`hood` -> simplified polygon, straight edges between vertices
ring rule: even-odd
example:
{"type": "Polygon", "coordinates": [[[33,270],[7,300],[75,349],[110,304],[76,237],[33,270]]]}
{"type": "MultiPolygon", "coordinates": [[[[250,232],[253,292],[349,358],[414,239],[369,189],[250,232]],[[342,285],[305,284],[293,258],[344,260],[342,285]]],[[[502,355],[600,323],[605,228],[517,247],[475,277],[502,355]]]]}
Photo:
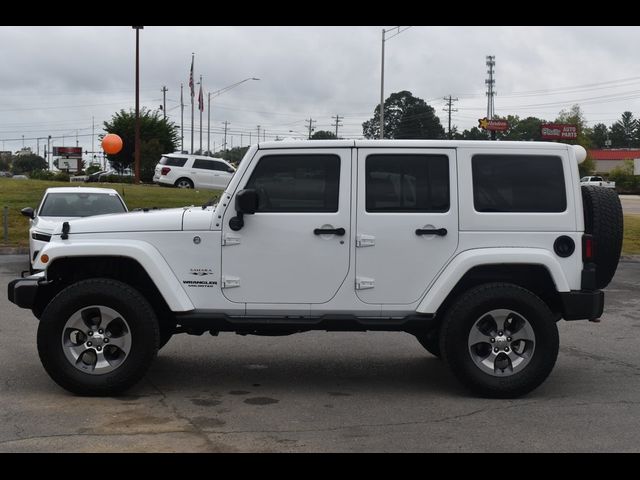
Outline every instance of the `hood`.
{"type": "MultiPolygon", "coordinates": [[[[182,220],[185,208],[177,208],[179,209],[154,210],[95,216],[78,219],[69,221],[69,234],[96,233],[131,232],[168,231],[178,231],[182,230],[182,220]]],[[[57,223],[54,234],[59,235],[62,229],[62,223],[57,223]]]]}
{"type": "Polygon", "coordinates": [[[33,230],[40,232],[49,234],[54,232],[55,228],[63,222],[72,220],[75,218],[61,217],[41,217],[39,216],[33,221],[32,226],[33,230]]]}

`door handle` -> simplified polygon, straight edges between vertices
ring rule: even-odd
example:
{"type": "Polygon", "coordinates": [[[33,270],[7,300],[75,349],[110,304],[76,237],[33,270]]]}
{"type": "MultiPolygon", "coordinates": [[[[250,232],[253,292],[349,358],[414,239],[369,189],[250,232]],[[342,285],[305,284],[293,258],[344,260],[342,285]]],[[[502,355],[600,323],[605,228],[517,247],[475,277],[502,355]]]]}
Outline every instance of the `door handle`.
{"type": "Polygon", "coordinates": [[[447,235],[448,233],[447,229],[443,228],[439,228],[441,229],[418,229],[415,231],[416,235],[420,236],[427,235],[434,235],[443,237],[447,235]]]}
{"type": "Polygon", "coordinates": [[[319,228],[314,230],[314,235],[331,235],[344,236],[346,232],[344,228],[330,229],[321,229],[319,228]]]}

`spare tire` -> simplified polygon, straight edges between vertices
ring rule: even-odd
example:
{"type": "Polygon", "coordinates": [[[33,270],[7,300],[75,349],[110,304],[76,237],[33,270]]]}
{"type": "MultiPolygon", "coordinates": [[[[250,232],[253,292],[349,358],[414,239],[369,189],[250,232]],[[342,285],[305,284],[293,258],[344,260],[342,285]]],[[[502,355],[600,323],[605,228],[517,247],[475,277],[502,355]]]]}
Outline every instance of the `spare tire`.
{"type": "Polygon", "coordinates": [[[621,253],[623,234],[623,213],[621,203],[615,190],[601,187],[589,186],[582,186],[582,192],[585,228],[585,233],[593,235],[594,243],[594,261],[596,268],[596,287],[600,289],[605,288],[611,281],[615,274],[621,253]]]}

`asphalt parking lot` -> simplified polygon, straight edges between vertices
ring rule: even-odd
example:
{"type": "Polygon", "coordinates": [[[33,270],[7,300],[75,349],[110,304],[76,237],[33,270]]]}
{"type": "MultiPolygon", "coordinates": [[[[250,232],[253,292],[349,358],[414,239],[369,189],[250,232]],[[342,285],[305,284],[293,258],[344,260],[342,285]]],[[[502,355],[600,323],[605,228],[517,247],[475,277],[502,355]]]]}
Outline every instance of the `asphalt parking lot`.
{"type": "Polygon", "coordinates": [[[607,292],[606,312],[601,323],[560,322],[561,350],[555,370],[542,386],[525,398],[507,401],[472,398],[456,383],[440,361],[426,353],[411,335],[390,333],[310,333],[288,337],[243,337],[232,334],[199,337],[177,336],[162,351],[147,377],[124,398],[76,398],[53,384],[39,363],[35,342],[37,322],[28,311],[17,308],[6,299],[5,284],[27,266],[25,256],[0,256],[0,452],[247,452],[325,452],[400,451],[405,452],[640,451],[640,262],[621,262],[617,275],[607,292]]]}
{"type": "Polygon", "coordinates": [[[623,208],[625,214],[640,215],[640,195],[620,195],[620,198],[623,208]]]}

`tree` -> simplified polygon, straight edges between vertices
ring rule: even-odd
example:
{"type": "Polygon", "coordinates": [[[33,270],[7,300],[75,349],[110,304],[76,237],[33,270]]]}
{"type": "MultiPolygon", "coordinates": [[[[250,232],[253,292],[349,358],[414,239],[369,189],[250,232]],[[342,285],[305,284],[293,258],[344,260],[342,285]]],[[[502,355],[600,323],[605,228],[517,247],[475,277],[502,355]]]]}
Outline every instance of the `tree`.
{"type": "MultiPolygon", "coordinates": [[[[155,155],[159,145],[160,154],[169,153],[176,151],[179,140],[178,128],[173,122],[163,119],[160,112],[143,108],[140,112],[141,162],[145,154],[145,148],[151,148],[155,155]],[[157,144],[150,142],[157,139],[157,144]]],[[[104,131],[119,135],[123,141],[123,148],[121,152],[115,155],[108,155],[108,159],[116,170],[121,171],[127,168],[133,168],[134,158],[135,128],[135,111],[130,111],[121,110],[112,116],[111,121],[104,123],[104,131]]],[[[154,161],[160,160],[159,155],[154,161]]]]}
{"type": "Polygon", "coordinates": [[[161,158],[163,154],[167,153],[157,137],[147,141],[141,142],[140,174],[141,182],[152,182],[156,165],[161,158]]]}
{"type": "Polygon", "coordinates": [[[591,130],[590,139],[594,148],[598,148],[601,149],[607,147],[606,142],[608,138],[608,130],[606,125],[602,123],[597,123],[591,130]]]}
{"type": "Polygon", "coordinates": [[[488,133],[482,130],[477,127],[474,127],[469,130],[463,130],[462,134],[458,134],[454,135],[453,139],[464,140],[488,140],[488,133]]]}
{"type": "Polygon", "coordinates": [[[314,133],[311,138],[313,140],[326,140],[337,139],[338,137],[333,132],[320,130],[314,133]]]}
{"type": "Polygon", "coordinates": [[[621,120],[618,120],[611,128],[611,135],[612,147],[617,148],[630,148],[638,145],[638,140],[639,124],[638,120],[634,118],[632,112],[626,111],[622,114],[621,120]]]}
{"type": "Polygon", "coordinates": [[[590,129],[587,128],[587,121],[579,105],[575,104],[568,110],[562,110],[555,121],[557,123],[576,125],[578,132],[577,139],[573,140],[562,140],[563,143],[575,144],[583,146],[587,150],[591,149],[592,143],[590,137],[592,133],[590,129]]]}
{"type": "Polygon", "coordinates": [[[517,116],[513,116],[509,115],[505,120],[509,123],[509,129],[507,132],[498,135],[498,139],[513,141],[541,141],[541,128],[545,121],[535,117],[528,117],[522,120],[517,116]]]}
{"type": "Polygon", "coordinates": [[[224,150],[218,152],[215,156],[223,159],[237,166],[243,158],[250,147],[236,147],[232,149],[224,150]]]}
{"type": "Polygon", "coordinates": [[[11,169],[12,173],[17,175],[22,174],[28,174],[37,170],[46,170],[48,167],[47,162],[41,157],[35,154],[24,155],[14,156],[11,163],[12,165],[11,169]]]}
{"type": "MultiPolygon", "coordinates": [[[[445,132],[433,107],[429,106],[424,100],[414,96],[407,90],[391,94],[384,104],[384,138],[395,139],[445,139],[445,132]]],[[[376,108],[372,119],[363,123],[363,132],[366,139],[379,138],[380,132],[380,115],[379,108],[376,108]]]]}
{"type": "Polygon", "coordinates": [[[10,169],[11,161],[11,155],[8,153],[4,154],[0,154],[0,171],[7,171],[10,169]]]}

